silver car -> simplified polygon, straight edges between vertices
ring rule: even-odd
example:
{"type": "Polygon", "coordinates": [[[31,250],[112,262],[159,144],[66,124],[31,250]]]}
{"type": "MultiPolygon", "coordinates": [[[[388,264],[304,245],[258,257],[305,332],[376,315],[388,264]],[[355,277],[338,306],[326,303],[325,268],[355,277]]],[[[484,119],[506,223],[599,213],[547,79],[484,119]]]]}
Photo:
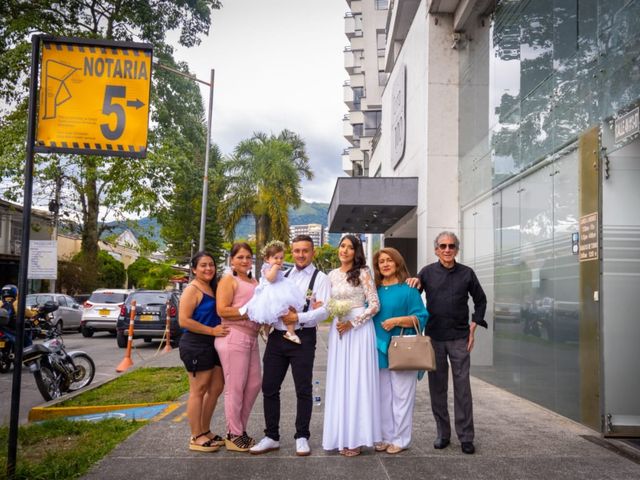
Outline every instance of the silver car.
{"type": "Polygon", "coordinates": [[[97,331],[107,331],[116,335],[116,323],[122,306],[127,297],[133,290],[127,289],[98,289],[92,293],[89,299],[85,303],[81,323],[81,332],[84,337],[91,337],[97,331]]]}
{"type": "Polygon", "coordinates": [[[48,301],[52,301],[58,306],[57,310],[53,312],[53,325],[60,333],[64,330],[70,330],[79,331],[82,315],[82,310],[80,305],[75,299],[68,295],[56,293],[27,294],[26,301],[26,305],[30,307],[37,305],[42,305],[48,301]]]}

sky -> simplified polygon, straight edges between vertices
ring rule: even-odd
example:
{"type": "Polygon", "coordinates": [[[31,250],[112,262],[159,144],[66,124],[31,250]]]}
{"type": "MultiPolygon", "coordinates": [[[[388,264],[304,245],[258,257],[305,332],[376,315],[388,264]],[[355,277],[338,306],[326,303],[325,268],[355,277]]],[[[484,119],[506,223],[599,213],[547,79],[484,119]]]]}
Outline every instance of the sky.
{"type": "MultiPolygon", "coordinates": [[[[191,48],[176,48],[174,55],[177,60],[186,61],[191,72],[201,79],[209,81],[211,68],[215,69],[212,141],[220,146],[224,154],[231,153],[237,143],[258,131],[277,134],[285,128],[294,131],[305,140],[315,179],[303,182],[303,198],[309,202],[330,202],[337,177],[345,175],[341,167],[341,153],[346,144],[342,131],[342,118],[347,109],[343,102],[342,84],[347,77],[343,61],[343,49],[349,43],[344,34],[344,15],[348,8],[346,0],[224,0],[222,9],[213,12],[210,33],[199,46],[191,48]]],[[[203,85],[202,91],[205,109],[208,105],[209,88],[203,85]]]]}

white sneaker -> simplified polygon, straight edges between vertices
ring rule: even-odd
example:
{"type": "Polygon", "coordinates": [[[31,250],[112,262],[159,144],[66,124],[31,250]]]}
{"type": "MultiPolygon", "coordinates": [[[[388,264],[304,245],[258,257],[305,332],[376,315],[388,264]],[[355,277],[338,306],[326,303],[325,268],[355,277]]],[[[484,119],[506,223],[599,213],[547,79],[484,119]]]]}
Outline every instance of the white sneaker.
{"type": "Polygon", "coordinates": [[[306,456],[310,455],[311,451],[307,439],[303,437],[296,439],[296,455],[299,456],[306,456]]]}
{"type": "Polygon", "coordinates": [[[262,454],[279,449],[280,445],[279,441],[276,441],[270,438],[265,436],[260,442],[249,449],[250,453],[255,455],[262,454]]]}

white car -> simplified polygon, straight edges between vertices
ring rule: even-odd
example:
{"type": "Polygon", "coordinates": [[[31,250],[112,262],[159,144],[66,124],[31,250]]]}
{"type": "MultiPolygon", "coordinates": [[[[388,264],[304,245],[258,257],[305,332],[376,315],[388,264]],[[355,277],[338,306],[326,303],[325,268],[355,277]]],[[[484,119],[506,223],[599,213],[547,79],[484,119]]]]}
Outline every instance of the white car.
{"type": "Polygon", "coordinates": [[[128,296],[133,290],[127,289],[97,289],[91,295],[84,305],[81,323],[81,332],[84,337],[91,337],[97,331],[107,331],[115,335],[116,333],[116,324],[121,307],[128,296]]]}

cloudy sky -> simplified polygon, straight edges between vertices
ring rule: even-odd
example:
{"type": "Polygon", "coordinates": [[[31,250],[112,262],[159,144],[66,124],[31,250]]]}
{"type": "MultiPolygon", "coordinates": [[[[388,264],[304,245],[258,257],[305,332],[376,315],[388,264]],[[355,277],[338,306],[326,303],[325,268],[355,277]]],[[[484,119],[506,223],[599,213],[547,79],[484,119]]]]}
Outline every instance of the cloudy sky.
{"type": "MultiPolygon", "coordinates": [[[[286,128],[295,131],[305,139],[315,179],[303,184],[303,198],[308,201],[330,202],[337,176],[344,176],[341,166],[341,153],[345,143],[342,133],[342,117],[347,110],[343,102],[342,83],[347,77],[343,64],[343,49],[348,41],[344,34],[344,14],[349,7],[344,0],[226,0],[222,9],[213,13],[213,23],[208,37],[196,48],[176,50],[176,59],[188,62],[190,70],[202,79],[209,80],[211,67],[215,69],[215,85],[213,115],[212,140],[219,145],[224,153],[230,153],[240,140],[250,137],[255,130],[275,134],[286,128]]],[[[208,90],[205,85],[202,91],[206,107],[208,103],[208,90]]]]}

